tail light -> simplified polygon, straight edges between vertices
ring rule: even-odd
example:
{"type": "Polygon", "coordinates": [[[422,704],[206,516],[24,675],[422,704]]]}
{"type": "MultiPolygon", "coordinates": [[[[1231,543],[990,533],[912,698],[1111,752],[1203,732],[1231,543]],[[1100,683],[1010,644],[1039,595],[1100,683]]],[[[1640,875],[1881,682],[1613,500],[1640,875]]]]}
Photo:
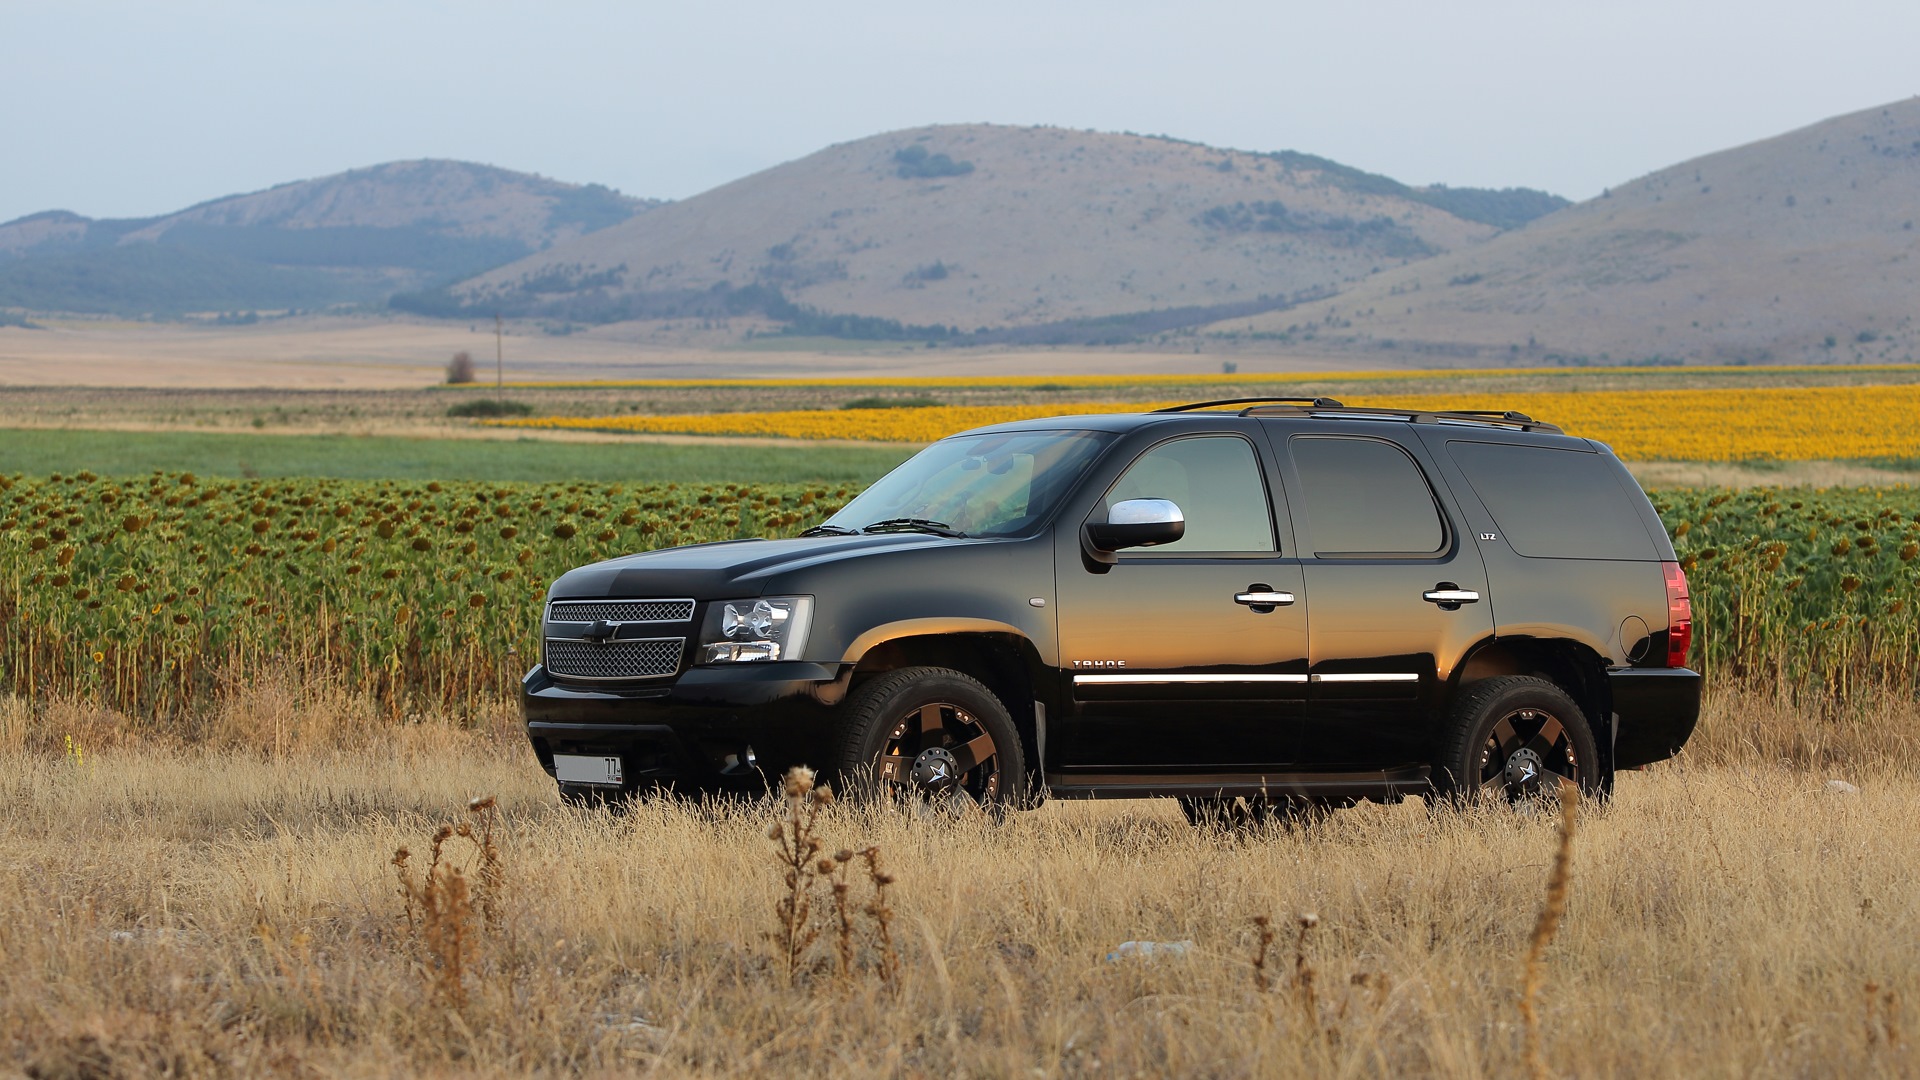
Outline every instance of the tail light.
{"type": "Polygon", "coordinates": [[[1669,618],[1666,665],[1669,669],[1685,667],[1692,634],[1692,608],[1687,578],[1679,562],[1662,562],[1665,580],[1669,618]]]}

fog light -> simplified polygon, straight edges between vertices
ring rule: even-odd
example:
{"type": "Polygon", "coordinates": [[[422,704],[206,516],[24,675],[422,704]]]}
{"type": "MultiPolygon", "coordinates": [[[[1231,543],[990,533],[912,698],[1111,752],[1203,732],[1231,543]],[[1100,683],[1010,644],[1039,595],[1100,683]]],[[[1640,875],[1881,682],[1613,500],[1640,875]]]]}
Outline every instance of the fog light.
{"type": "Polygon", "coordinates": [[[781,651],[779,643],[774,641],[713,642],[705,646],[704,663],[771,661],[780,659],[781,651]]]}

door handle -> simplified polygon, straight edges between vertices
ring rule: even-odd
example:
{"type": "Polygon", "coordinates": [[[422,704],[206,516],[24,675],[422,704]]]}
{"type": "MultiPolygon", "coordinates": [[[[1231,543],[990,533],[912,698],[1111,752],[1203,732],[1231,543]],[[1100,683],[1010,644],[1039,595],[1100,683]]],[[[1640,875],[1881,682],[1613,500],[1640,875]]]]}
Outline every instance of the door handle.
{"type": "Polygon", "coordinates": [[[1283,591],[1273,591],[1256,585],[1249,591],[1238,593],[1234,598],[1236,603],[1258,608],[1263,607],[1286,606],[1295,603],[1295,594],[1283,591]]]}
{"type": "Polygon", "coordinates": [[[1480,594],[1476,591],[1462,589],[1454,582],[1440,582],[1432,589],[1422,593],[1422,599],[1439,606],[1444,610],[1457,610],[1462,604],[1475,603],[1480,600],[1480,594]]]}

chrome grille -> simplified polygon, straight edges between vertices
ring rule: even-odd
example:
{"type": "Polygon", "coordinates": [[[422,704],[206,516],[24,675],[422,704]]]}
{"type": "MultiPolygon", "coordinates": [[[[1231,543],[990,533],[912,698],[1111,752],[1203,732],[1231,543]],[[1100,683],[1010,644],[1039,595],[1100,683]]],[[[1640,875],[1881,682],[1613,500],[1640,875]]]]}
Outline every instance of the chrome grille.
{"type": "Polygon", "coordinates": [[[599,680],[624,680],[659,678],[674,675],[679,669],[686,639],[682,637],[609,641],[605,643],[576,640],[548,638],[545,644],[545,662],[547,670],[555,676],[599,680]]]}
{"type": "Polygon", "coordinates": [[[589,623],[599,621],[616,623],[659,622],[685,622],[692,619],[696,601],[690,599],[651,599],[581,602],[558,601],[550,604],[548,621],[589,623]]]}

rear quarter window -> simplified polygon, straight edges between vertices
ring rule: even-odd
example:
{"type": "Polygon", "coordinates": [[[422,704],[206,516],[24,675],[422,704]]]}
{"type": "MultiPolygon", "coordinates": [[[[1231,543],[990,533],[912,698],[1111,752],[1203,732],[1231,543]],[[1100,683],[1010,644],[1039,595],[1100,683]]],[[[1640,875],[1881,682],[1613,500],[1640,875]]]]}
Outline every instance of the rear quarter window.
{"type": "Polygon", "coordinates": [[[1637,491],[1627,491],[1616,469],[1600,454],[1549,447],[1450,440],[1446,447],[1514,551],[1529,557],[1610,560],[1657,560],[1661,557],[1643,523],[1634,500],[1645,498],[1637,491]]]}

